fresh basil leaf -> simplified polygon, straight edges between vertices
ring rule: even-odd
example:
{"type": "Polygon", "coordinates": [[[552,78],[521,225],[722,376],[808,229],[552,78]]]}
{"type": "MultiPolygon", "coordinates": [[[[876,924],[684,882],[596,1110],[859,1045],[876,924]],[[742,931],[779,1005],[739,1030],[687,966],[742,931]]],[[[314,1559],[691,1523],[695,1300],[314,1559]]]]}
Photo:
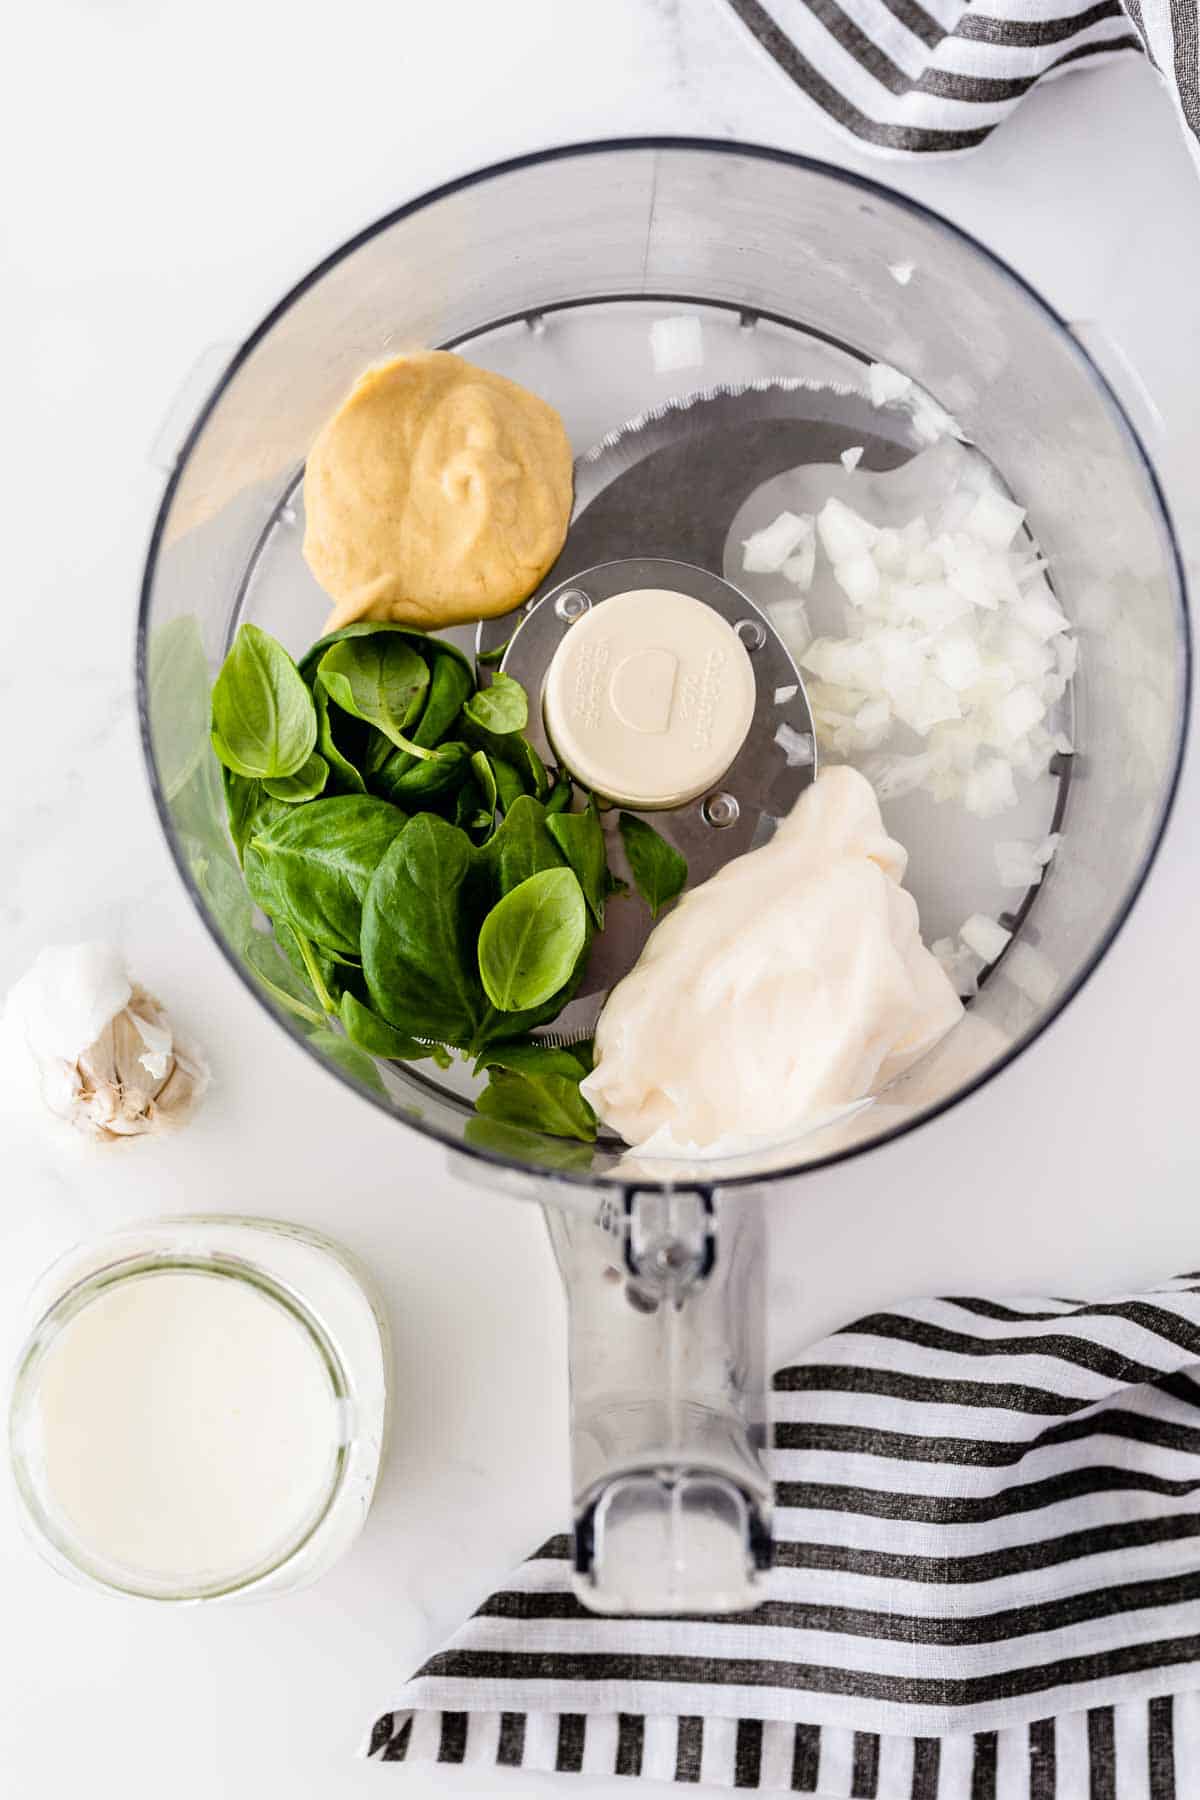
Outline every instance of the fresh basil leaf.
{"type": "Polygon", "coordinates": [[[385,801],[368,796],[351,795],[319,800],[294,809],[255,830],[246,850],[247,879],[262,888],[254,897],[273,918],[289,923],[297,932],[332,951],[357,957],[364,895],[382,857],[407,824],[407,815],[385,801]]]}
{"type": "Polygon", "coordinates": [[[273,799],[282,803],[295,804],[315,798],[324,790],[329,774],[329,765],[321,755],[314,752],[296,773],[289,776],[263,779],[264,792],[273,799]]]}
{"type": "Polygon", "coordinates": [[[477,1113],[513,1126],[542,1131],[554,1136],[594,1142],[597,1132],[596,1115],[579,1090],[585,1071],[567,1052],[529,1044],[498,1047],[488,1055],[489,1086],[476,1098],[477,1113]]]}
{"type": "Polygon", "coordinates": [[[590,798],[586,809],[580,813],[559,812],[551,814],[547,808],[546,828],[577,877],[590,913],[597,929],[603,929],[606,900],[609,892],[609,876],[606,840],[594,798],[590,798]]]}
{"type": "Polygon", "coordinates": [[[387,1092],[376,1066],[370,1055],[359,1048],[348,1039],[325,1027],[306,1035],[306,1041],[324,1057],[337,1065],[359,1082],[382,1096],[387,1092]]]}
{"type": "Polygon", "coordinates": [[[348,980],[359,981],[362,971],[323,949],[295,930],[285,920],[277,919],[273,923],[276,943],[307,994],[314,996],[322,1012],[331,1014],[336,1011],[348,980]]]}
{"type": "Polygon", "coordinates": [[[493,774],[497,788],[497,797],[500,810],[506,814],[517,799],[527,792],[520,773],[512,764],[501,760],[497,760],[492,763],[493,774]]]}
{"type": "Polygon", "coordinates": [[[474,747],[484,750],[495,764],[507,763],[516,771],[526,792],[541,800],[549,794],[551,785],[545,767],[536,751],[522,732],[499,733],[488,730],[480,725],[464,710],[460,723],[463,737],[474,747]]]}
{"type": "Polygon", "coordinates": [[[324,654],[332,645],[352,639],[390,634],[404,639],[430,664],[435,657],[444,656],[459,661],[468,678],[466,691],[470,692],[475,685],[472,666],[467,656],[448,640],[432,636],[413,627],[390,621],[358,620],[320,638],[306,651],[299,664],[299,671],[303,679],[310,684],[316,681],[319,664],[324,654]]]}
{"type": "Polygon", "coordinates": [[[340,1018],[347,1035],[357,1046],[370,1054],[393,1060],[417,1060],[430,1055],[430,1047],[399,1031],[376,1013],[361,1003],[350,991],[343,993],[339,1008],[340,1018]]]}
{"type": "Polygon", "coordinates": [[[246,941],[243,951],[243,959],[253,975],[275,1001],[297,1016],[314,1025],[322,1025],[325,1017],[318,1002],[314,1005],[307,978],[302,982],[288,964],[278,944],[267,934],[253,931],[246,941]]]}
{"type": "Polygon", "coordinates": [[[556,782],[545,803],[547,814],[568,812],[573,795],[573,784],[569,778],[562,776],[556,782]]]}
{"type": "Polygon", "coordinates": [[[654,828],[636,815],[621,811],[618,823],[632,875],[638,890],[649,906],[654,917],[681,893],[687,882],[688,866],[685,857],[665,840],[654,828]]]}
{"type": "Polygon", "coordinates": [[[431,680],[427,663],[404,637],[392,634],[344,639],[330,647],[321,658],[316,678],[342,710],[371,724],[398,748],[425,757],[433,753],[415,747],[403,733],[417,717],[431,680]]]}
{"type": "Polygon", "coordinates": [[[541,803],[529,795],[521,795],[513,802],[500,826],[476,859],[482,911],[487,911],[502,897],[533,875],[547,869],[564,867],[564,859],[548,830],[545,810],[541,803]]]}
{"type": "MultiPolygon", "coordinates": [[[[430,685],[422,714],[411,734],[411,742],[419,748],[432,749],[441,744],[458,717],[464,702],[473,691],[473,683],[470,670],[459,656],[435,653],[432,660],[430,685]]],[[[410,752],[397,750],[391,754],[394,775],[398,776],[421,760],[410,752]]]]}
{"type": "Polygon", "coordinates": [[[188,784],[207,752],[210,721],[210,687],[208,662],[198,621],[194,614],[183,614],[154,629],[148,643],[147,682],[155,762],[164,799],[170,805],[188,784]]]}
{"type": "Polygon", "coordinates": [[[593,1146],[579,1141],[550,1137],[540,1130],[508,1123],[498,1118],[478,1116],[467,1120],[464,1136],[468,1145],[489,1155],[526,1168],[531,1164],[547,1169],[586,1174],[591,1172],[594,1160],[593,1146]]]}
{"type": "Polygon", "coordinates": [[[482,797],[481,809],[486,815],[490,826],[494,821],[498,800],[498,785],[493,767],[485,752],[477,751],[471,757],[471,766],[482,797]]]}
{"type": "Polygon", "coordinates": [[[282,803],[270,799],[257,779],[241,776],[222,766],[222,776],[230,834],[240,863],[243,859],[246,843],[256,820],[267,821],[282,814],[284,809],[282,803]]]}
{"type": "Polygon", "coordinates": [[[219,759],[238,775],[278,778],[297,772],[309,758],[316,744],[317,722],[312,697],[292,661],[280,644],[256,626],[248,623],[241,626],[212,690],[212,742],[219,759]]]}
{"type": "MultiPolygon", "coordinates": [[[[326,689],[318,683],[313,694],[318,720],[318,749],[329,766],[331,786],[344,792],[365,793],[366,787],[362,774],[354,761],[344,753],[334,736],[335,720],[333,704],[326,689]]],[[[336,714],[344,730],[351,722],[346,715],[336,714]]],[[[354,721],[361,732],[361,721],[354,721]]],[[[394,754],[388,744],[388,754],[394,754]]]]}
{"type": "Polygon", "coordinates": [[[471,753],[467,745],[454,741],[441,743],[432,757],[418,761],[405,753],[393,751],[381,768],[370,777],[372,791],[397,804],[412,810],[423,810],[425,802],[434,796],[457,788],[463,781],[470,765],[471,753]]]}
{"type": "Polygon", "coordinates": [[[454,1045],[470,1044],[488,1006],[476,969],[476,931],[467,888],[474,857],[466,834],[431,813],[417,816],[391,845],[371,878],[363,908],[361,942],[365,978],[373,1007],[400,1031],[454,1045]]]}
{"type": "Polygon", "coordinates": [[[478,964],[485,991],[494,1007],[509,1014],[542,1006],[568,982],[587,939],[587,912],[579,882],[570,868],[544,869],[510,891],[489,911],[479,931],[478,964]]]}
{"type": "Polygon", "coordinates": [[[497,1067],[535,1078],[556,1074],[577,1081],[590,1071],[591,1062],[576,1054],[575,1047],[552,1046],[533,1039],[519,1039],[497,1043],[482,1051],[475,1061],[474,1072],[478,1074],[497,1067]]]}
{"type": "Polygon", "coordinates": [[[496,672],[489,686],[478,689],[463,705],[463,714],[480,728],[492,734],[503,735],[523,731],[528,722],[528,698],[524,687],[513,678],[501,672],[496,672]]]}

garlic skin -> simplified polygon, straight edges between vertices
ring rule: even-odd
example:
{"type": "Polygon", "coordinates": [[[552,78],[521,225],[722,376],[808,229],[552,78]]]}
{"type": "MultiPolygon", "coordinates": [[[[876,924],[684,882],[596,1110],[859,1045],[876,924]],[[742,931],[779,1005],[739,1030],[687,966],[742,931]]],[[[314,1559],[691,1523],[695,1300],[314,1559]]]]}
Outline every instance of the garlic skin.
{"type": "Polygon", "coordinates": [[[209,1070],[197,1050],[181,1043],[164,1008],[154,996],[132,982],[120,952],[108,944],[48,946],[10,991],[3,1019],[8,1036],[20,1043],[35,1071],[42,1100],[50,1111],[93,1139],[109,1142],[171,1130],[184,1123],[208,1086],[209,1070]]]}

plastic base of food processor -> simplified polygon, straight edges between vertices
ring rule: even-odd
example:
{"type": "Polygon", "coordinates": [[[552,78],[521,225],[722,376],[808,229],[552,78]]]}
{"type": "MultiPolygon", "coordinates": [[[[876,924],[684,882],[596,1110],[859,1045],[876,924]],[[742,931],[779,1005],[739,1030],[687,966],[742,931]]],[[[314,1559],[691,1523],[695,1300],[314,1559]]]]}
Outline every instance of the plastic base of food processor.
{"type": "Polygon", "coordinates": [[[734,1613],[759,1604],[763,1574],[771,1566],[770,1485],[764,1467],[766,1384],[764,1347],[766,1256],[762,1198],[754,1193],[725,1194],[700,1188],[670,1193],[632,1187],[604,1199],[593,1216],[547,1208],[545,1216],[569,1300],[576,1594],[592,1610],[609,1614],[734,1613]]]}

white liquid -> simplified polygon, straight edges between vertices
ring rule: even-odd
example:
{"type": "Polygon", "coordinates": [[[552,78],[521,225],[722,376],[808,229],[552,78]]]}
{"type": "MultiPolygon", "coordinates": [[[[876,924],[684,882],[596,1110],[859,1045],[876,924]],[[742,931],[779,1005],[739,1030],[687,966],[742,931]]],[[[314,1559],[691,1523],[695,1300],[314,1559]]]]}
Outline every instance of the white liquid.
{"type": "Polygon", "coordinates": [[[52,1509],[81,1549],[117,1569],[186,1587],[234,1580],[266,1565],[298,1540],[319,1514],[331,1488],[338,1440],[335,1392],[319,1349],[303,1325],[273,1298],[244,1280],[218,1273],[167,1271],[138,1274],[102,1292],[69,1321],[46,1352],[40,1373],[36,1413],[44,1480],[52,1509]]]}

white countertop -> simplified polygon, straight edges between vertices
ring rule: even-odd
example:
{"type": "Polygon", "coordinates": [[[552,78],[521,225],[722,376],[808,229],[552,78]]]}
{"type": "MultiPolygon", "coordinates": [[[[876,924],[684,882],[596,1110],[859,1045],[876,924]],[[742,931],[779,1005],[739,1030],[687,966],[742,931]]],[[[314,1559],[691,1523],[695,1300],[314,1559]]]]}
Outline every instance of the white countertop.
{"type": "MultiPolygon", "coordinates": [[[[4,119],[9,184],[2,278],[10,345],[5,397],[7,578],[0,607],[3,783],[0,987],[47,942],[110,935],[210,1052],[216,1084],[201,1116],[177,1141],[96,1156],[48,1138],[37,1123],[6,1120],[0,1240],[0,1317],[9,1323],[42,1264],[80,1235],[150,1213],[210,1208],[270,1213],[326,1228],[373,1265],[387,1297],[398,1350],[392,1458],[365,1534],[347,1560],[313,1591],[257,1607],[168,1610],[92,1597],[49,1574],[18,1541],[7,1500],[0,1516],[0,1792],[27,1800],[91,1794],[181,1800],[343,1800],[393,1783],[409,1794],[569,1791],[554,1779],[372,1769],[353,1760],[359,1736],[416,1664],[516,1559],[568,1516],[562,1315],[539,1213],[452,1180],[439,1151],[329,1084],[232,979],[186,900],[152,816],[130,695],[133,618],[142,553],[161,482],[147,455],[173,394],[204,345],[241,336],[290,282],[354,228],[439,180],[510,153],[584,137],[648,131],[744,136],[876,172],[968,226],[1029,276],[1069,318],[1100,321],[1136,364],[1165,424],[1164,474],[1196,546],[1200,419],[1200,189],[1153,73],[1129,61],[1044,88],[977,154],[933,164],[883,164],[855,153],[765,64],[708,0],[389,0],[156,6],[141,0],[21,8],[4,119]]],[[[1200,878],[1200,778],[1193,760],[1166,848],[1138,910],[1095,981],[1020,1065],[936,1126],[785,1195],[772,1327],[782,1353],[876,1299],[956,1287],[1125,1285],[1198,1263],[1195,907],[1200,878]]],[[[623,1793],[623,1783],[574,1780],[581,1793],[623,1793]]]]}

